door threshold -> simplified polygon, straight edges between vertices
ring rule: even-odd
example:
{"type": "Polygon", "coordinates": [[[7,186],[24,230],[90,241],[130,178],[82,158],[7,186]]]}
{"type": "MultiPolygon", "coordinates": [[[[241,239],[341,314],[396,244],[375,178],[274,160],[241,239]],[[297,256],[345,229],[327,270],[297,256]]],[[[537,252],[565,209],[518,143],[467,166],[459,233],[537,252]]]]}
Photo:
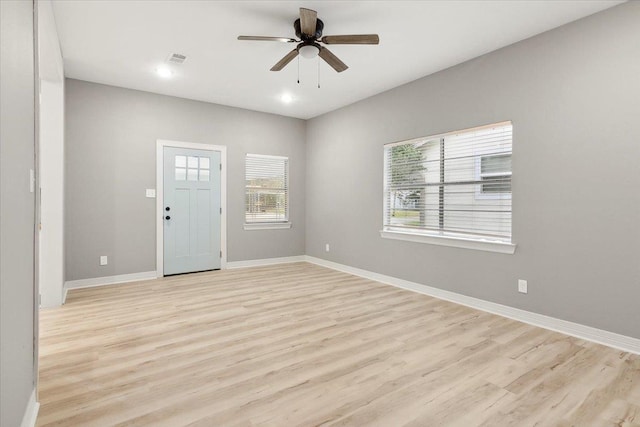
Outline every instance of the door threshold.
{"type": "Polygon", "coordinates": [[[182,275],[186,275],[191,274],[208,272],[215,271],[219,271],[222,269],[220,268],[214,268],[216,269],[203,270],[199,270],[197,271],[180,273],[170,274],[165,275],[162,277],[173,277],[182,275]]]}

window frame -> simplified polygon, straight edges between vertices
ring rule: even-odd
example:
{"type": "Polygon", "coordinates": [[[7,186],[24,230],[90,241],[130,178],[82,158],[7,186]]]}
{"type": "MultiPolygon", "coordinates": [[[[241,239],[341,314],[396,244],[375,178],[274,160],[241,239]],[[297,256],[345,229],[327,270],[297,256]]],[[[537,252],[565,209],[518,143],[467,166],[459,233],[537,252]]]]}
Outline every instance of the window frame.
{"type": "Polygon", "coordinates": [[[287,229],[291,228],[290,215],[290,172],[289,164],[290,160],[289,156],[272,155],[249,153],[245,153],[245,166],[244,164],[245,175],[244,194],[245,192],[244,211],[244,221],[243,226],[244,230],[258,230],[281,229],[287,229]],[[285,186],[285,210],[284,219],[280,220],[256,221],[251,221],[247,219],[247,197],[248,193],[247,180],[247,159],[250,157],[266,159],[284,160],[285,174],[284,180],[285,186]]]}
{"type": "MultiPolygon", "coordinates": [[[[479,233],[451,232],[453,231],[421,228],[411,229],[400,227],[395,227],[390,224],[389,217],[387,194],[389,190],[389,175],[388,171],[390,148],[401,145],[418,143],[423,141],[436,140],[441,140],[446,137],[456,134],[509,125],[514,129],[511,121],[496,123],[438,134],[424,137],[384,144],[383,167],[383,196],[382,201],[383,209],[382,228],[379,235],[383,238],[454,247],[510,254],[515,253],[516,245],[513,241],[513,215],[511,219],[511,233],[509,240],[483,235],[479,233]]],[[[512,193],[508,193],[508,197],[503,193],[496,193],[492,194],[481,194],[488,199],[512,199],[512,193]]],[[[477,181],[480,174],[480,162],[481,156],[476,161],[474,174],[477,181]]],[[[441,185],[441,189],[447,185],[441,185]]],[[[512,169],[510,175],[514,174],[512,169]]],[[[474,150],[474,157],[477,151],[474,150]]],[[[513,133],[511,141],[513,142],[513,133]]]]}

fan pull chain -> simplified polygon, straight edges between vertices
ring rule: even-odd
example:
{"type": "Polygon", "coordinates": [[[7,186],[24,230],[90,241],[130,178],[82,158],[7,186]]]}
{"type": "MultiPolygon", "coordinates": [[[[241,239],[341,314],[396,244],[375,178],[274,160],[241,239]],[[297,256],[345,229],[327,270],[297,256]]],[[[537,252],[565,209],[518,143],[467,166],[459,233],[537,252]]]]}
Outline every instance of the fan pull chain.
{"type": "Polygon", "coordinates": [[[300,84],[300,58],[298,55],[297,60],[297,71],[298,75],[297,79],[297,83],[300,84]]]}
{"type": "Polygon", "coordinates": [[[317,84],[318,90],[320,87],[320,62],[318,56],[317,59],[317,64],[318,68],[317,75],[317,84]]]}

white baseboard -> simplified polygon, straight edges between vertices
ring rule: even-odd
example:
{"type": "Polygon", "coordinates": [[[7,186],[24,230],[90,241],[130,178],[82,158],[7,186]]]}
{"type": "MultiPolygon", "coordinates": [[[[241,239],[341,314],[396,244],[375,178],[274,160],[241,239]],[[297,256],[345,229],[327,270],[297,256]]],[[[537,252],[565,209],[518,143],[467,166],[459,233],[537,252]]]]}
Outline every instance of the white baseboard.
{"type": "Polygon", "coordinates": [[[227,262],[226,268],[230,269],[262,266],[280,264],[290,263],[297,262],[303,262],[307,260],[307,256],[303,255],[297,256],[283,257],[277,258],[259,259],[253,260],[237,261],[227,262]]]}
{"type": "Polygon", "coordinates": [[[20,427],[35,427],[38,413],[40,404],[36,400],[36,390],[34,389],[31,395],[24,413],[20,427]]]}
{"type": "MultiPolygon", "coordinates": [[[[281,264],[306,261],[315,264],[408,290],[466,306],[572,336],[640,355],[640,339],[635,338],[540,314],[496,303],[397,278],[353,267],[306,255],[286,257],[227,262],[226,268],[231,269],[281,264]]],[[[67,290],[72,289],[151,279],[156,278],[156,271],[145,272],[65,282],[64,293],[64,300],[66,300],[67,290]]]]}
{"type": "Polygon", "coordinates": [[[67,291],[70,289],[84,288],[130,282],[153,279],[157,278],[157,274],[156,271],[146,271],[148,272],[143,272],[110,276],[76,280],[64,282],[64,299],[66,302],[67,291]]]}
{"type": "Polygon", "coordinates": [[[308,262],[390,285],[466,306],[543,328],[608,346],[631,353],[640,354],[640,339],[635,338],[540,314],[511,307],[452,292],[357,268],[309,256],[305,256],[308,262]]]}
{"type": "MultiPolygon", "coordinates": [[[[63,290],[63,304],[66,302],[67,294],[70,289],[76,289],[125,283],[153,279],[157,278],[157,271],[144,272],[94,278],[75,280],[65,282],[63,290]]],[[[305,261],[307,256],[302,255],[298,256],[252,260],[229,262],[225,263],[227,269],[252,267],[305,261]]]]}
{"type": "MultiPolygon", "coordinates": [[[[66,301],[68,290],[73,289],[84,288],[124,283],[157,278],[157,271],[143,272],[119,275],[75,280],[65,282],[63,290],[63,305],[66,301]]],[[[227,262],[225,268],[229,269],[261,266],[297,262],[303,262],[307,259],[305,255],[297,256],[239,261],[231,262],[227,262]]]]}

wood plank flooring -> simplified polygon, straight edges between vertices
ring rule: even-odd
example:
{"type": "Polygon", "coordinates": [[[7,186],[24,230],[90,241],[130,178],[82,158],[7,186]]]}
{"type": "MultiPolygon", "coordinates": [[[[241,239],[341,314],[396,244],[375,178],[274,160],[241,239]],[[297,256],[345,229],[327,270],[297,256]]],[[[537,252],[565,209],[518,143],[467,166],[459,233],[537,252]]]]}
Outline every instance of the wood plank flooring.
{"type": "Polygon", "coordinates": [[[41,312],[39,414],[37,426],[385,426],[640,426],[640,357],[479,311],[306,263],[202,273],[126,284],[70,291],[66,306],[41,312]]]}

